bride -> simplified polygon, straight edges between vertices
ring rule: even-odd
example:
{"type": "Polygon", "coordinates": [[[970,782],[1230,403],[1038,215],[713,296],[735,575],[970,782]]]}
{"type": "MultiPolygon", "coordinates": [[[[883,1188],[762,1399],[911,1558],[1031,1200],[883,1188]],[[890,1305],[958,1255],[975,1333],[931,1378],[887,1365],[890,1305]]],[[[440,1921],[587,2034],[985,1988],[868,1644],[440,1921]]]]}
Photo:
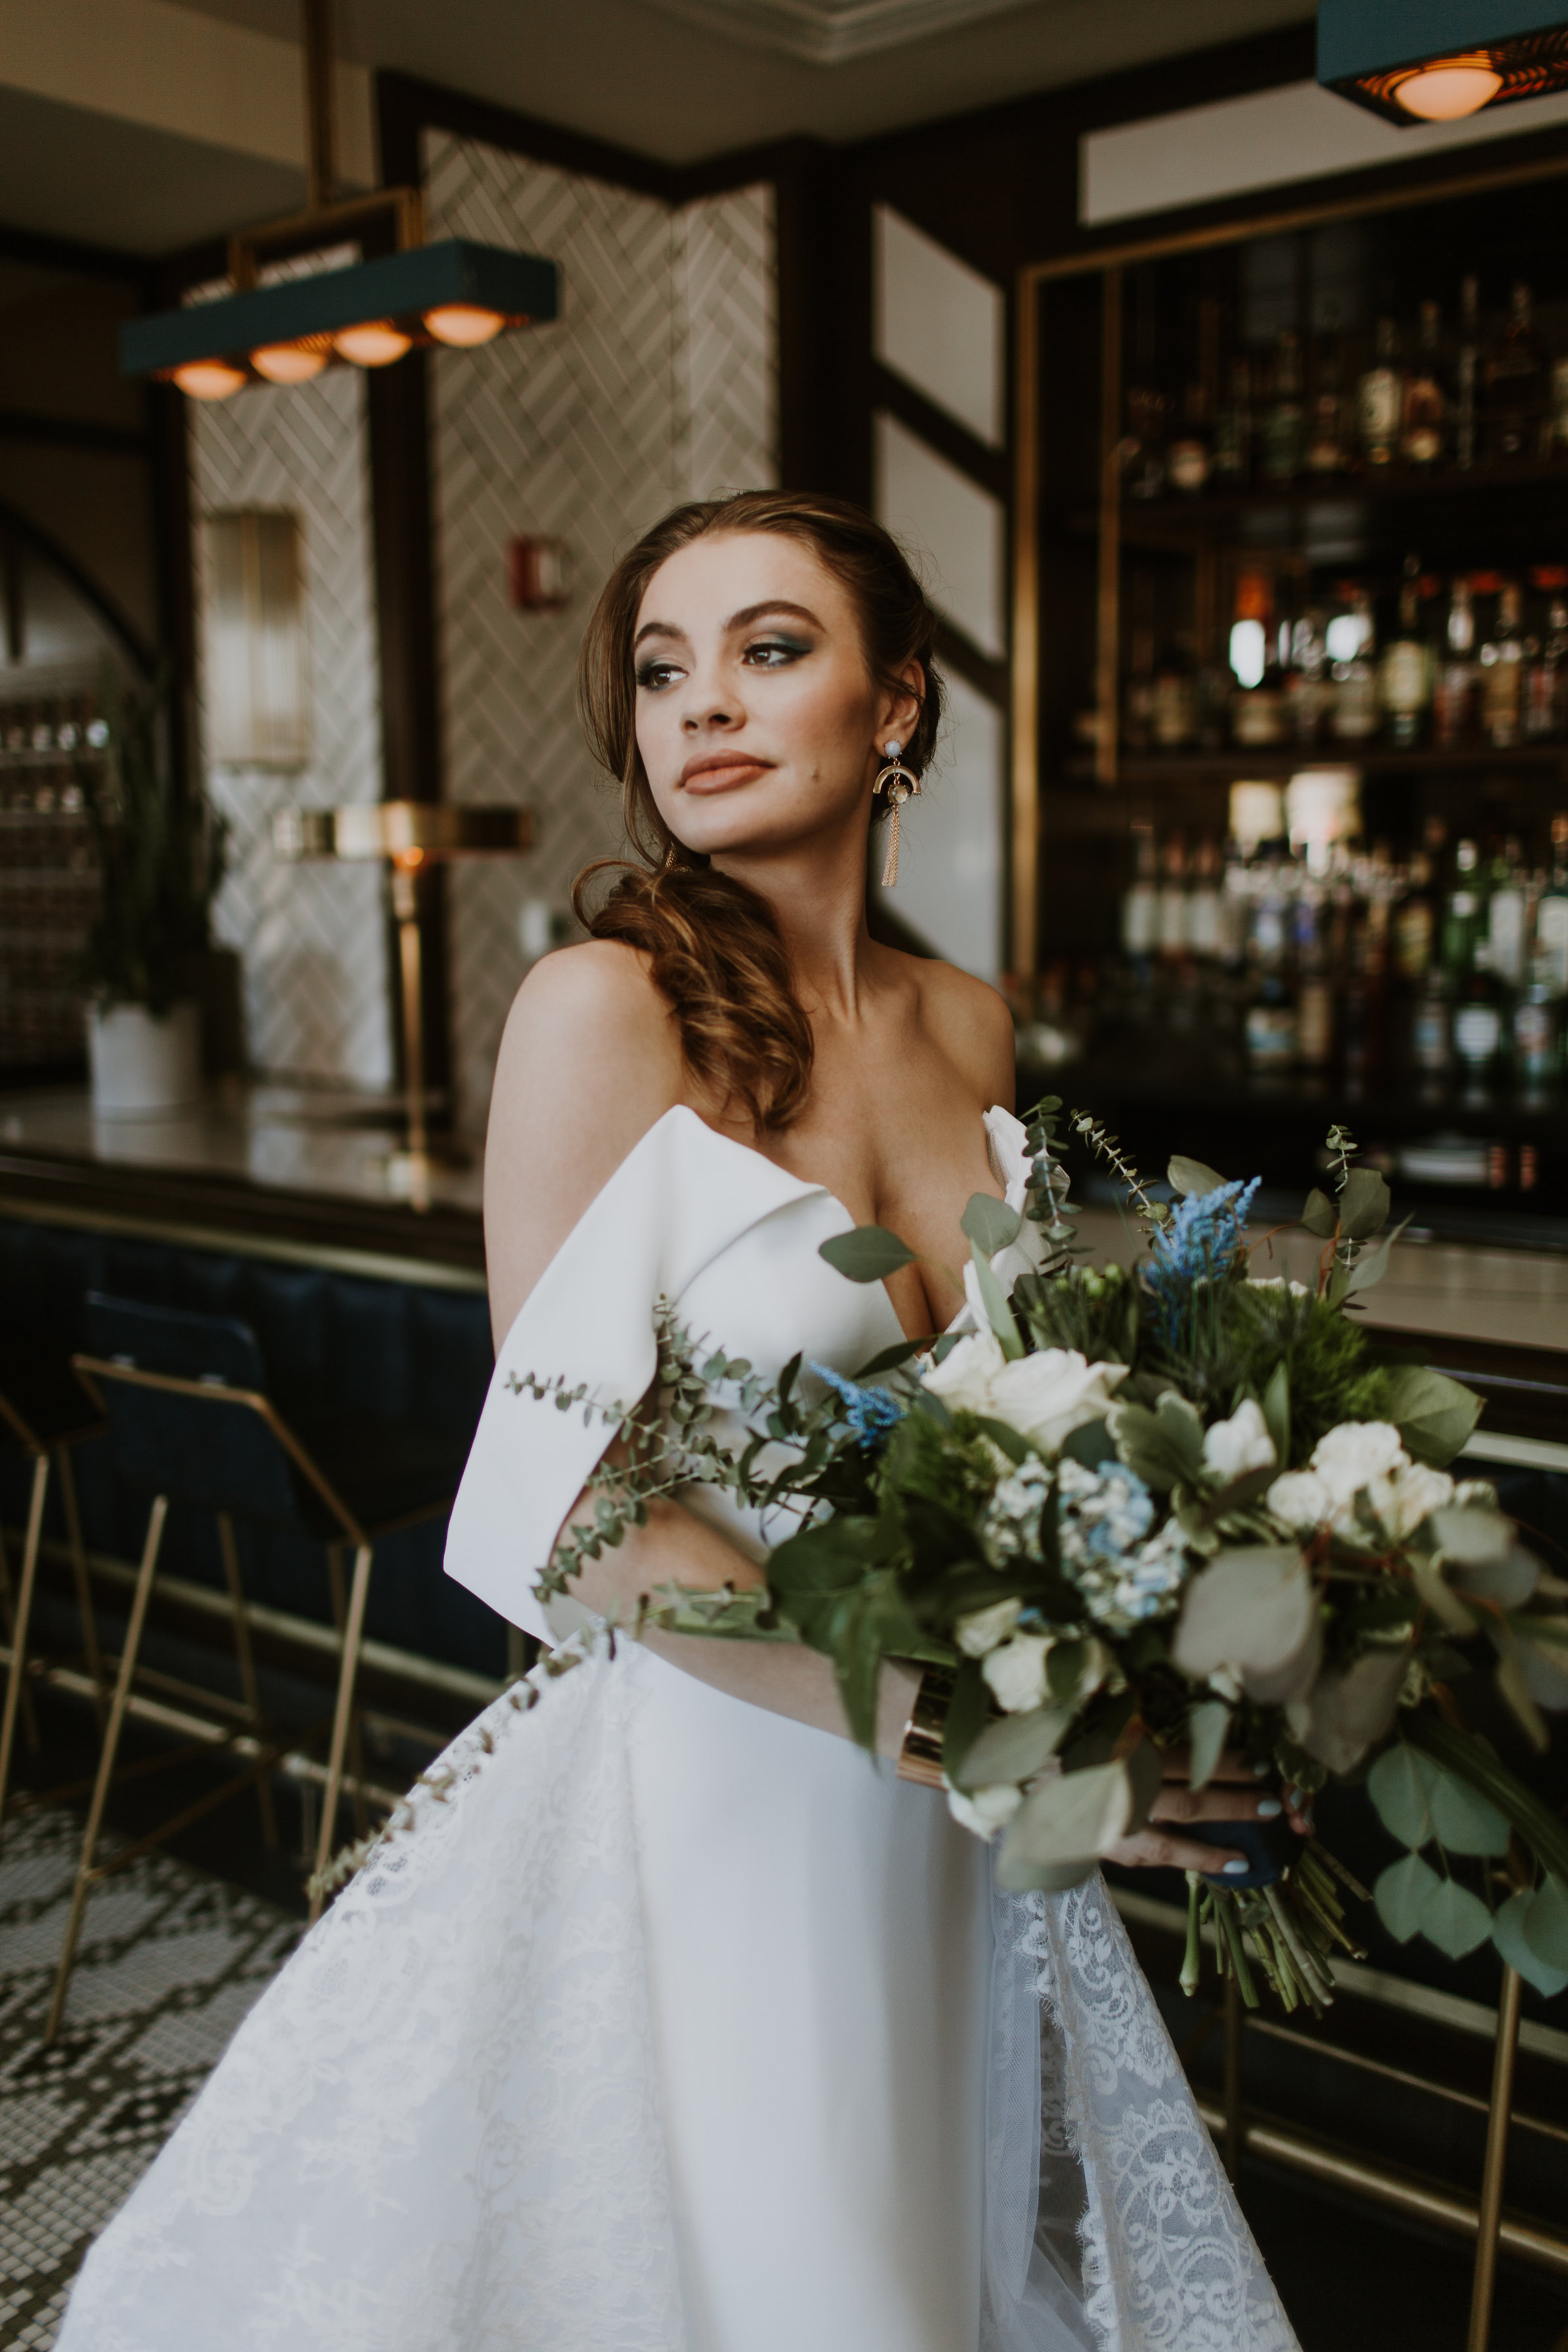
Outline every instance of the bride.
{"type": "MultiPolygon", "coordinates": [[[[755,1582],[768,1532],[707,1488],[661,1506],[545,1609],[532,1588],[607,1443],[603,1418],[532,1396],[527,1372],[629,1403],[652,1378],[656,1304],[770,1377],[797,1350],[848,1372],[900,1337],[936,1333],[962,1314],[960,1213],[975,1190],[1023,1192],[1008,1013],[983,982],[870,940],[864,884],[876,779],[891,753],[917,774],[931,761],[942,707],[931,611],[896,544],[862,512],[826,498],[754,492],[670,514],[617,565],[587,629],[581,698],[594,750],[623,783],[632,862],[584,919],[592,939],[540,964],[517,996],[500,1057],[486,1159],[486,1231],[498,1365],[450,1528],[447,1570],[552,1651],[456,1742],[245,2022],[193,2110],[87,2260],[58,2342],[72,2352],[1293,2352],[1294,2343],[1100,1880],[1058,1897],[994,1895],[985,1848],[898,1770],[918,1675],[884,1670],[876,1762],[849,1742],[829,1662],[806,1649],[613,1630],[651,1585],[755,1582]],[[921,1253],[883,1287],[849,1285],[817,1255],[825,1237],[875,1221],[921,1253]]],[[[1182,1836],[1183,1820],[1253,1814],[1251,1790],[1171,1784],[1120,1861],[1214,1870],[1227,1857],[1182,1836]]]]}

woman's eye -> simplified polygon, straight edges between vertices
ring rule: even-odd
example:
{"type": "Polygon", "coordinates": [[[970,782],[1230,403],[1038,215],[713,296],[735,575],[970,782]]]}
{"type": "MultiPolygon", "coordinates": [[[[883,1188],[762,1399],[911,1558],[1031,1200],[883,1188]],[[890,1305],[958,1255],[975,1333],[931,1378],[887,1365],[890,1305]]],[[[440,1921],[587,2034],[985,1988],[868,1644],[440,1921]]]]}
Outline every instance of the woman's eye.
{"type": "Polygon", "coordinates": [[[809,647],[801,642],[780,638],[758,641],[747,646],[743,658],[748,665],[770,669],[783,667],[809,651],[809,647]]]}
{"type": "Polygon", "coordinates": [[[676,677],[680,675],[679,666],[671,662],[653,661],[638,667],[636,671],[636,683],[638,688],[656,692],[664,688],[676,677]]]}

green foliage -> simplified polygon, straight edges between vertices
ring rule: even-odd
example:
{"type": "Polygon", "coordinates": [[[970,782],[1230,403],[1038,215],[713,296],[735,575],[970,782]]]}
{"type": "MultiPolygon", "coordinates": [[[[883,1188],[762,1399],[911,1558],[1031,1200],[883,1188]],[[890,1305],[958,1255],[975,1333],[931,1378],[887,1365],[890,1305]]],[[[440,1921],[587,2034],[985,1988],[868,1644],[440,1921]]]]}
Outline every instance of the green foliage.
{"type": "Polygon", "coordinates": [[[883,1227],[869,1225],[831,1238],[819,1245],[818,1255],[836,1270],[858,1285],[877,1282],[915,1262],[916,1255],[895,1234],[883,1227]]]}
{"type": "Polygon", "coordinates": [[[104,697],[109,729],[107,771],[89,760],[77,762],[76,774],[92,829],[101,872],[100,904],[77,968],[77,977],[110,1003],[134,1003],[162,1015],[189,985],[192,959],[208,946],[210,907],[223,876],[224,830],[199,793],[178,787],[169,763],[165,685],[144,690],[110,685],[104,697]]]}
{"type": "Polygon", "coordinates": [[[1265,1395],[1279,1364],[1284,1363],[1289,1407],[1289,1459],[1293,1466],[1306,1463],[1320,1438],[1342,1421],[1390,1419],[1390,1374],[1371,1359],[1363,1331],[1323,1299],[1295,1297],[1288,1290],[1244,1283],[1235,1286],[1210,1369],[1211,1394],[1223,1401],[1234,1394],[1265,1395]]]}
{"type": "Polygon", "coordinates": [[[979,1517],[995,1487],[998,1473],[995,1454],[974,1414],[959,1412],[945,1423],[927,1411],[911,1412],[895,1431],[883,1455],[877,1478],[879,1488],[938,1504],[965,1521],[979,1517]]]}
{"type": "Polygon", "coordinates": [[[1055,1276],[1022,1275],[1015,1283],[1012,1297],[1014,1310],[1024,1318],[1037,1348],[1077,1349],[1089,1361],[1136,1362],[1141,1297],[1135,1277],[1114,1264],[1100,1269],[1074,1265],[1055,1276]]]}

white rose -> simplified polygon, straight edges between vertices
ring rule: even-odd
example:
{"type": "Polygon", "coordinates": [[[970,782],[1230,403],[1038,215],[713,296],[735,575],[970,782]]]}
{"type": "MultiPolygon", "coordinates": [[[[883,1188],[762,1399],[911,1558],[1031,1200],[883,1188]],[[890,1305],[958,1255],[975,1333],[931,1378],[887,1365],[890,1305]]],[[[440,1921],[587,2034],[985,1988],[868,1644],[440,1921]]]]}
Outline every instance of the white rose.
{"type": "Polygon", "coordinates": [[[1008,1822],[1022,1802],[1022,1790],[1007,1783],[988,1785],[967,1794],[947,1786],[947,1800],[951,1814],[960,1824],[982,1839],[989,1840],[1008,1822]]]}
{"type": "Polygon", "coordinates": [[[1278,1455],[1258,1403],[1247,1398],[1230,1419],[1214,1424],[1204,1433],[1203,1453],[1205,1465],[1225,1482],[1234,1481],[1251,1471],[1273,1466],[1278,1455]]]}
{"type": "Polygon", "coordinates": [[[957,1645],[965,1655],[973,1658],[983,1658],[1012,1633],[1021,1612],[1021,1601],[1009,1598],[957,1620],[954,1631],[957,1645]]]}
{"type": "Polygon", "coordinates": [[[1373,1481],[1369,1492],[1373,1507],[1390,1537],[1398,1542],[1415,1532],[1433,1511],[1448,1506],[1454,1499],[1454,1482],[1447,1473],[1412,1463],[1391,1476],[1373,1481]]]}
{"type": "Polygon", "coordinates": [[[1054,1636],[1016,1633],[985,1656],[981,1672],[1000,1707],[1006,1713],[1026,1713],[1043,1706],[1047,1696],[1046,1662],[1054,1636]]]}
{"type": "Polygon", "coordinates": [[[1363,1488],[1409,1465],[1397,1428],[1383,1423],[1346,1423],[1331,1429],[1314,1448],[1310,1465],[1326,1484],[1338,1505],[1347,1506],[1363,1488]]]}
{"type": "Polygon", "coordinates": [[[1129,1374],[1127,1366],[1102,1362],[1090,1363],[1077,1350],[1050,1349],[1005,1363],[991,1381],[992,1411],[1046,1453],[1055,1454],[1069,1433],[1081,1425],[1103,1420],[1113,1400],[1113,1391],[1129,1374]]]}
{"type": "Polygon", "coordinates": [[[995,1378],[1006,1364],[999,1342],[987,1326],[960,1339],[942,1363],[922,1375],[922,1384],[953,1411],[963,1410],[994,1416],[997,1410],[993,1393],[995,1378]]]}
{"type": "Polygon", "coordinates": [[[1325,1481],[1311,1470],[1289,1472],[1274,1481],[1267,1491],[1266,1500],[1268,1510],[1286,1526],[1295,1529],[1313,1528],[1328,1523],[1335,1514],[1336,1499],[1325,1481]]]}

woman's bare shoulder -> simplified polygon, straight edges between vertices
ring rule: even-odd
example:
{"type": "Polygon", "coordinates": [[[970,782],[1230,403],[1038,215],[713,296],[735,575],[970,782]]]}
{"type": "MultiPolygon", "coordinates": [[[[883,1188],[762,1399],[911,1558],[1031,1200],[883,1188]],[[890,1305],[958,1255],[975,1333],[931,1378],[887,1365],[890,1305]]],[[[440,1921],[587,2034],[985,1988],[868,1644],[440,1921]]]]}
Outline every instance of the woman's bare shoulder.
{"type": "Polygon", "coordinates": [[[948,963],[934,960],[915,961],[915,983],[919,990],[921,1025],[987,1108],[998,1103],[1011,1108],[1016,1087],[1015,1033],[1011,1013],[999,992],[987,982],[948,963]]]}

